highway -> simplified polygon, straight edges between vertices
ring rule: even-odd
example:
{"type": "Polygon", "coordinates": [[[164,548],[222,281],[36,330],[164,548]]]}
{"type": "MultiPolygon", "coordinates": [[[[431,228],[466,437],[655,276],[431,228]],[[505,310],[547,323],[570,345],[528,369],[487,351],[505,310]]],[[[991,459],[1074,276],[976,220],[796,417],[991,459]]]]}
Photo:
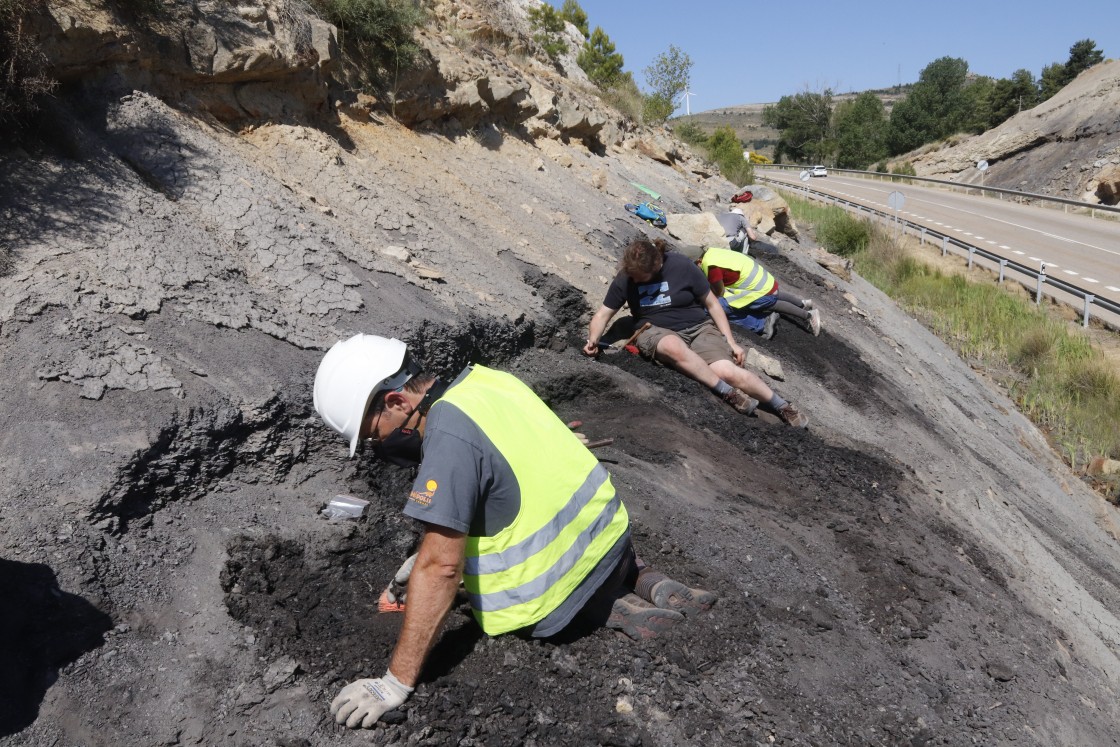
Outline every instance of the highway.
{"type": "MultiPolygon", "coordinates": [[[[1120,222],[1064,212],[1060,209],[1018,204],[1012,200],[959,193],[918,184],[901,184],[847,175],[832,175],[802,183],[794,171],[758,169],[758,175],[773,181],[811,189],[889,213],[888,196],[892,191],[901,191],[906,200],[898,215],[914,224],[927,227],[1005,258],[1036,269],[1045,262],[1047,274],[1078,286],[1099,297],[1120,304],[1120,222]]],[[[1091,314],[1120,324],[1120,317],[1095,307],[1091,314]]],[[[1081,299],[1067,298],[1079,311],[1083,304],[1081,299]]],[[[1015,280],[1025,279],[1016,273],[1015,280]]],[[[1046,293],[1053,295],[1052,287],[1046,293]]]]}

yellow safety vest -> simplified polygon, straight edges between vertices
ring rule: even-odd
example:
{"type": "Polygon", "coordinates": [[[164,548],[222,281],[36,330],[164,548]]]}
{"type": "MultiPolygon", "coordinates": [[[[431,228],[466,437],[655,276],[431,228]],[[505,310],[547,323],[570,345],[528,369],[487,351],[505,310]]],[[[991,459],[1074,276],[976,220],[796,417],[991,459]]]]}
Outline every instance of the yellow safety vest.
{"type": "Polygon", "coordinates": [[[465,378],[440,399],[457,407],[477,425],[507,461],[518,482],[521,499],[520,511],[510,525],[491,537],[467,536],[464,582],[476,619],[487,634],[496,635],[532,625],[560,606],[628,530],[628,514],[611,483],[609,473],[571,431],[525,384],[511,375],[476,365],[465,378]]]}
{"type": "Polygon", "coordinates": [[[701,261],[701,268],[707,277],[710,267],[717,267],[739,272],[739,280],[732,285],[725,286],[723,297],[732,308],[743,308],[748,306],[759,298],[772,292],[776,282],[772,275],[751,257],[729,249],[713,247],[706,249],[701,261]]]}

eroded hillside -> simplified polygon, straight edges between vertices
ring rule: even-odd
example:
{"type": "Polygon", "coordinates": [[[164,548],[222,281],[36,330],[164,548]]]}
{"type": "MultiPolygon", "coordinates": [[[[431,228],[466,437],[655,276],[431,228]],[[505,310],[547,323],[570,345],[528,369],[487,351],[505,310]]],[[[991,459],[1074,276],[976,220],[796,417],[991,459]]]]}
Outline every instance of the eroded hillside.
{"type": "MultiPolygon", "coordinates": [[[[1051,455],[1043,437],[948,349],[857,276],[849,282],[820,269],[804,244],[775,236],[764,261],[788,287],[815,299],[826,323],[819,339],[786,327],[772,341],[742,340],[782,363],[784,379],[769,381],[812,416],[808,432],[737,414],[689,380],[620,352],[594,362],[579,354],[589,309],[598,306],[622,245],[644,227],[622,209],[640,183],[657,190],[671,213],[718,209],[735,190],[660,135],[635,129],[553,68],[487,47],[460,47],[440,23],[516,33],[516,3],[438,3],[428,35],[433,57],[416,82],[408,128],[375,99],[344,96],[323,56],[285,55],[281,4],[180,4],[214,62],[174,81],[179,56],[149,57],[150,51],[192,49],[174,20],[140,29],[104,8],[74,5],[50,44],[73,72],[37,135],[0,154],[0,239],[12,250],[13,270],[0,280],[3,439],[0,451],[0,586],[3,590],[0,740],[9,745],[666,744],[1114,744],[1116,740],[1120,570],[1113,514],[1051,455]],[[567,642],[485,637],[462,611],[454,613],[415,697],[376,731],[356,734],[334,726],[326,704],[349,678],[383,672],[400,618],[376,613],[376,594],[415,544],[419,529],[399,513],[410,475],[347,454],[312,411],[309,385],[324,348],[357,330],[402,337],[441,375],[478,361],[519,374],[565,419],[615,443],[599,452],[631,512],[638,552],[665,571],[720,593],[715,609],[658,639],[635,644],[603,629],[567,642]],[[317,511],[338,492],[372,500],[366,522],[327,522],[317,511]],[[216,64],[269,37],[276,67],[216,64]],[[292,74],[310,83],[290,96],[292,74]]],[[[332,32],[304,18],[321,41],[332,32]]]]}

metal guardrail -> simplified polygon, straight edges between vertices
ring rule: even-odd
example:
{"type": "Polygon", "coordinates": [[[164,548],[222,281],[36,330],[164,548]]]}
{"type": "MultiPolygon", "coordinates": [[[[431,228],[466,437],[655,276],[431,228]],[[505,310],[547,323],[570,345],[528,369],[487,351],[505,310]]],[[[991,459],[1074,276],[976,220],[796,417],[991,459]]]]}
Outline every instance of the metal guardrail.
{"type": "MultiPolygon", "coordinates": [[[[906,181],[919,181],[966,190],[966,194],[973,189],[979,192],[997,194],[1002,200],[1004,195],[1015,197],[1017,202],[1047,202],[1060,204],[1066,207],[1073,207],[1088,210],[1090,217],[1096,218],[1098,212],[1120,216],[1120,206],[1113,206],[1089,203],[1083,201],[1035,193],[965,183],[927,177],[837,168],[830,168],[830,172],[850,174],[866,178],[868,177],[895,182],[906,181]]],[[[799,172],[809,167],[786,164],[766,164],[761,168],[774,168],[794,170],[799,172]]]]}
{"type": "MultiPolygon", "coordinates": [[[[877,209],[868,207],[799,185],[795,185],[759,177],[762,181],[769,181],[784,188],[803,192],[810,198],[832,203],[854,210],[857,214],[864,213],[882,218],[884,222],[891,222],[901,226],[903,231],[909,230],[919,235],[923,246],[927,235],[941,240],[942,257],[947,254],[950,246],[963,249],[968,258],[968,268],[972,268],[974,259],[977,255],[999,265],[999,283],[1003,282],[1007,269],[1035,279],[1035,305],[1041,304],[1043,289],[1047,285],[1071,295],[1081,297],[1083,301],[1082,316],[1082,326],[1087,328],[1090,318],[1090,307],[1095,305],[1120,317],[1120,304],[1101,298],[1087,290],[1060,279],[1049,277],[1045,271],[1045,263],[1037,270],[935,230],[877,209]]],[[[1060,302],[1064,301],[1051,293],[1051,297],[1060,302]]]]}

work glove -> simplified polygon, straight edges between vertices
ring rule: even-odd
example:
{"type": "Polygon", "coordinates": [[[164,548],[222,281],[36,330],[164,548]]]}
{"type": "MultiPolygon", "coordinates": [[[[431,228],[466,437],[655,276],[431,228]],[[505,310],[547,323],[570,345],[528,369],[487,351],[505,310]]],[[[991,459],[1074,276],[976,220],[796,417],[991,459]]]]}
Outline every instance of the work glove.
{"type": "Polygon", "coordinates": [[[417,558],[417,553],[409,556],[398,570],[385,593],[386,597],[389,602],[397,604],[405,604],[409,579],[417,558]]]}
{"type": "Polygon", "coordinates": [[[388,670],[383,677],[375,679],[359,679],[345,686],[331,703],[331,712],[339,724],[345,723],[348,728],[370,728],[386,713],[400,707],[414,690],[402,683],[388,670]]]}

